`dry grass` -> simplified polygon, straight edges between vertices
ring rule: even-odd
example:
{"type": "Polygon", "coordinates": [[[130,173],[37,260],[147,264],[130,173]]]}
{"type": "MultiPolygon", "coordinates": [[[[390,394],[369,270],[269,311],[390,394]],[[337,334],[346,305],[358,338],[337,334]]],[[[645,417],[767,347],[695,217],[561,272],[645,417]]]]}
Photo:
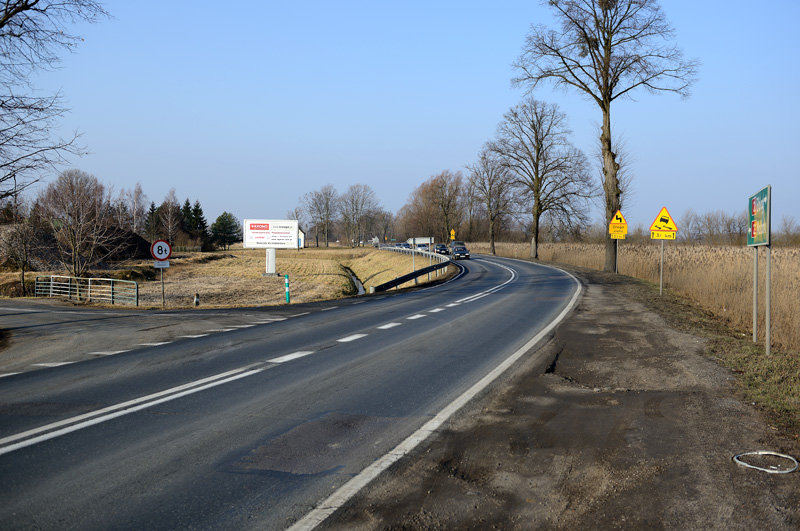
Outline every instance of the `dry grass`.
{"type": "MultiPolygon", "coordinates": [[[[734,328],[744,333],[752,330],[753,252],[751,248],[694,246],[664,242],[664,287],[691,300],[698,305],[708,310],[734,328]]],[[[797,318],[800,314],[800,248],[773,248],[772,253],[771,328],[772,344],[779,348],[800,350],[800,329],[797,325],[797,318]]],[[[620,242],[619,273],[655,283],[659,283],[660,242],[634,243],[620,242]]],[[[602,244],[557,244],[540,244],[539,256],[542,261],[567,264],[601,270],[604,262],[604,248],[602,244]]],[[[760,252],[759,276],[760,280],[759,336],[763,339],[765,327],[765,250],[760,252]]],[[[497,244],[498,255],[519,258],[529,258],[530,247],[527,243],[497,244]]],[[[488,252],[488,243],[471,243],[470,248],[475,252],[488,252]]]]}
{"type": "MultiPolygon", "coordinates": [[[[164,277],[166,306],[170,308],[187,308],[192,306],[195,293],[199,294],[202,307],[228,307],[285,304],[285,275],[289,275],[292,304],[335,299],[355,294],[356,288],[350,276],[350,269],[364,283],[366,288],[391,280],[412,271],[412,257],[408,255],[376,250],[372,248],[329,248],[276,251],[276,265],[277,277],[265,277],[265,251],[240,248],[210,253],[190,252],[174,253],[164,277]]],[[[161,284],[151,260],[125,263],[115,271],[93,271],[91,276],[133,279],[139,281],[140,305],[144,308],[161,306],[161,284]]],[[[12,271],[0,272],[0,287],[7,286],[8,295],[14,295],[19,283],[19,273],[12,271]]],[[[65,274],[57,271],[29,273],[25,278],[32,283],[36,275],[65,274]]],[[[428,261],[421,262],[417,256],[417,269],[426,266],[428,261]]],[[[412,281],[402,287],[414,286],[412,281]]],[[[420,277],[421,284],[427,277],[420,277]]]]}

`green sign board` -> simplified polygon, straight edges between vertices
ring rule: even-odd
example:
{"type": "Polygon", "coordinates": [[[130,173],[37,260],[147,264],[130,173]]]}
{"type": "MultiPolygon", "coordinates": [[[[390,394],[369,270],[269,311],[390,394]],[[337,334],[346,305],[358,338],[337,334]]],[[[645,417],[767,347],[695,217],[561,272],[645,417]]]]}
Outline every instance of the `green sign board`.
{"type": "Polygon", "coordinates": [[[768,186],[748,198],[748,212],[749,222],[747,236],[747,246],[755,246],[770,245],[771,221],[771,186],[768,186]]]}

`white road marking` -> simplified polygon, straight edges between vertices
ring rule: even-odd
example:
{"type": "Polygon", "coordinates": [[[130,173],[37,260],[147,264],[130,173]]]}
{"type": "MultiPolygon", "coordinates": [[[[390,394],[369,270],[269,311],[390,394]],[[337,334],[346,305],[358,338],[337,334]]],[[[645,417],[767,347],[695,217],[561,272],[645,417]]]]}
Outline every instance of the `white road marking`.
{"type": "Polygon", "coordinates": [[[226,328],[224,329],[213,329],[207,330],[204,332],[211,333],[227,332],[229,331],[236,330],[233,328],[226,328]]]}
{"type": "MultiPolygon", "coordinates": [[[[43,310],[27,309],[18,308],[0,307],[0,311],[11,311],[15,312],[36,313],[43,313],[47,312],[47,310],[43,310]]],[[[15,374],[17,373],[12,373],[15,374]]]]}
{"type": "Polygon", "coordinates": [[[17,374],[21,374],[18,372],[14,372],[10,373],[6,373],[0,374],[0,378],[1,378],[17,374]]]}
{"type": "Polygon", "coordinates": [[[580,283],[571,273],[564,272],[575,280],[578,287],[570,301],[558,316],[547,326],[485,376],[443,409],[433,418],[393,449],[363,470],[320,503],[311,511],[289,528],[289,531],[309,530],[314,529],[390,466],[412,451],[440,427],[456,412],[483,390],[545,337],[567,316],[577,303],[582,290],[580,283]]]}
{"type": "Polygon", "coordinates": [[[205,337],[209,335],[208,333],[203,333],[205,334],[186,335],[180,336],[182,338],[198,338],[205,337]]]}
{"type": "Polygon", "coordinates": [[[314,351],[299,351],[293,353],[276,358],[268,360],[267,361],[271,363],[283,363],[292,360],[307,356],[314,353],[314,351]]]}
{"type": "Polygon", "coordinates": [[[356,340],[367,336],[367,334],[355,334],[339,339],[337,341],[342,343],[354,341],[356,340]]]}
{"type": "Polygon", "coordinates": [[[445,310],[443,309],[445,308],[435,308],[433,309],[428,311],[428,313],[437,313],[445,310]]]}
{"type": "Polygon", "coordinates": [[[459,306],[459,303],[450,303],[452,304],[447,304],[446,307],[451,308],[449,307],[454,307],[459,306]]]}
{"type": "Polygon", "coordinates": [[[274,318],[264,318],[255,322],[260,324],[273,322],[286,320],[286,318],[284,317],[278,317],[274,318]]]}
{"type": "Polygon", "coordinates": [[[426,317],[426,315],[422,314],[415,314],[417,315],[413,315],[406,318],[408,320],[414,320],[426,317]]]}
{"type": "Polygon", "coordinates": [[[88,354],[93,355],[98,355],[105,356],[114,355],[122,353],[129,352],[129,348],[128,350],[105,351],[101,351],[91,352],[88,354]]]}
{"type": "Polygon", "coordinates": [[[5,446],[0,446],[0,455],[4,454],[51,439],[128,414],[132,413],[194,393],[261,372],[263,368],[244,367],[202,379],[139,398],[36,428],[0,439],[0,445],[12,444],[5,446]],[[37,437],[27,438],[41,433],[45,433],[37,437]],[[63,426],[68,426],[54,431],[50,431],[63,426]]]}
{"type": "Polygon", "coordinates": [[[33,364],[34,366],[47,367],[56,367],[71,364],[76,362],[51,362],[49,363],[41,363],[33,364]]]}
{"type": "Polygon", "coordinates": [[[307,315],[311,313],[312,312],[305,312],[288,316],[290,318],[307,315]]]}
{"type": "Polygon", "coordinates": [[[162,342],[142,343],[137,345],[140,346],[148,346],[152,347],[164,345],[172,343],[170,342],[172,341],[167,341],[166,342],[162,342]]]}
{"type": "Polygon", "coordinates": [[[333,306],[331,307],[325,308],[320,311],[327,311],[338,308],[340,306],[333,306]]]}
{"type": "Polygon", "coordinates": [[[249,328],[255,326],[252,324],[247,324],[243,325],[232,325],[231,324],[232,328],[239,329],[249,328]]]}
{"type": "Polygon", "coordinates": [[[377,327],[378,329],[385,330],[393,328],[397,326],[401,326],[402,324],[403,323],[394,322],[383,325],[377,327]]]}

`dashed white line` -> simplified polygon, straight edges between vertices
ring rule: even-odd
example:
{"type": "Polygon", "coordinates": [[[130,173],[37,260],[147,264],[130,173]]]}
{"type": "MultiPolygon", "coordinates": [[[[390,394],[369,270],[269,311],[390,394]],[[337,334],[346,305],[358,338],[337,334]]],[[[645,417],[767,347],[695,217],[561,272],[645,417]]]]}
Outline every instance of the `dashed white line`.
{"type": "Polygon", "coordinates": [[[452,304],[448,304],[445,306],[449,308],[459,306],[459,303],[450,303],[452,304]]]}
{"type": "Polygon", "coordinates": [[[430,310],[429,309],[428,313],[437,313],[445,310],[443,309],[445,308],[435,308],[430,310]]]}
{"type": "Polygon", "coordinates": [[[335,309],[339,307],[340,306],[334,306],[326,308],[325,308],[320,311],[327,311],[335,309]]]}
{"type": "Polygon", "coordinates": [[[128,352],[130,350],[118,350],[114,351],[101,351],[91,352],[88,354],[92,355],[107,356],[128,352]]]}
{"type": "Polygon", "coordinates": [[[264,318],[258,321],[255,321],[256,324],[261,324],[273,322],[286,320],[286,318],[284,317],[278,317],[274,318],[264,318]]]}
{"type": "Polygon", "coordinates": [[[294,317],[302,316],[310,314],[310,312],[304,312],[302,313],[296,314],[288,316],[289,317],[293,318],[294,317]]]}
{"type": "Polygon", "coordinates": [[[252,324],[247,324],[243,325],[231,325],[232,328],[236,329],[240,329],[249,328],[255,326],[252,324]]]}
{"type": "Polygon", "coordinates": [[[40,363],[34,364],[35,366],[46,367],[56,367],[70,364],[75,362],[52,362],[48,363],[40,363]]]}
{"type": "Polygon", "coordinates": [[[185,335],[179,336],[182,338],[193,338],[191,339],[205,337],[209,335],[208,333],[202,333],[204,334],[185,335]]]}
{"type": "Polygon", "coordinates": [[[383,325],[377,327],[378,329],[385,330],[393,328],[397,326],[401,326],[402,324],[403,323],[394,322],[383,325]]]}
{"type": "Polygon", "coordinates": [[[268,360],[268,362],[273,363],[283,363],[292,360],[307,356],[314,353],[314,351],[300,351],[289,354],[276,358],[268,360]]]}
{"type": "Polygon", "coordinates": [[[160,342],[142,343],[137,345],[140,346],[148,346],[152,347],[164,345],[172,343],[170,342],[172,341],[167,341],[165,342],[160,342]]]}
{"type": "Polygon", "coordinates": [[[214,329],[206,330],[206,332],[211,333],[227,332],[229,331],[236,330],[233,328],[226,328],[224,329],[214,329]]]}
{"type": "Polygon", "coordinates": [[[347,336],[343,338],[338,339],[337,342],[340,342],[344,343],[354,341],[356,340],[367,336],[367,334],[352,334],[354,335],[347,336]]]}
{"type": "Polygon", "coordinates": [[[417,315],[413,315],[406,318],[408,320],[414,320],[426,317],[426,315],[422,314],[415,314],[417,315]]]}

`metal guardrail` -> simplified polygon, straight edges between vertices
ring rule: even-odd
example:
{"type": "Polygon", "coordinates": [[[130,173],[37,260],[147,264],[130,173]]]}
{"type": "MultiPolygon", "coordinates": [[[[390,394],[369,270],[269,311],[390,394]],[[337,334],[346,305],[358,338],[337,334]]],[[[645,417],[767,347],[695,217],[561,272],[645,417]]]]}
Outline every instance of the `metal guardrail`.
{"type": "Polygon", "coordinates": [[[37,276],[35,282],[35,295],[46,297],[65,297],[72,300],[102,302],[108,302],[112,304],[128,304],[139,305],[139,294],[138,283],[134,281],[121,280],[104,278],[86,278],[55,275],[48,276],[37,276]]]}
{"type": "Polygon", "coordinates": [[[386,291],[390,289],[401,285],[420,276],[434,272],[447,267],[453,262],[449,256],[442,255],[425,251],[420,251],[398,247],[388,246],[382,246],[378,249],[405,254],[410,254],[415,253],[418,255],[441,261],[440,263],[431,265],[402,276],[388,282],[370,288],[370,293],[386,291]]]}

